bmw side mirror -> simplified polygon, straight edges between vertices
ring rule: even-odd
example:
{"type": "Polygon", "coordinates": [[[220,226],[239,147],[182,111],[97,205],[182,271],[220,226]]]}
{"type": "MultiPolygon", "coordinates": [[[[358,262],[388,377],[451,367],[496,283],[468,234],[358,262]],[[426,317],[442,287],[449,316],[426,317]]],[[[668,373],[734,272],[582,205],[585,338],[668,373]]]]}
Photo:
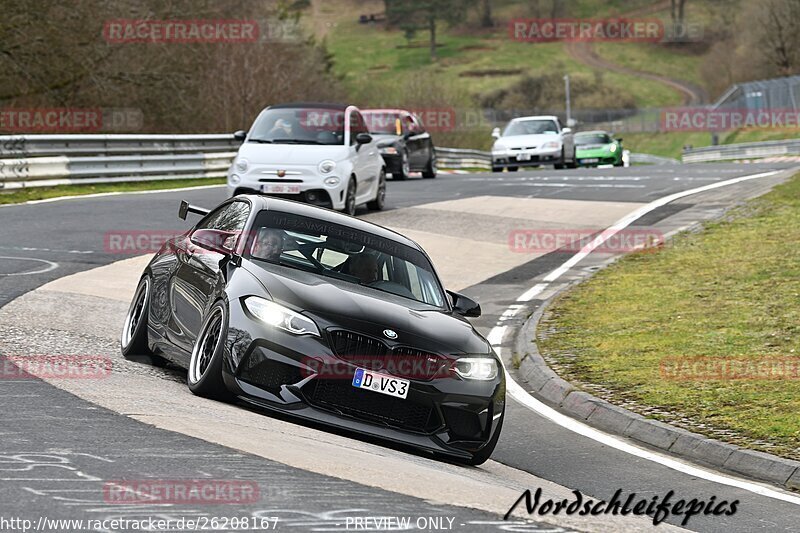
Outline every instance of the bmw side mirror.
{"type": "Polygon", "coordinates": [[[234,138],[234,140],[242,142],[244,141],[247,135],[247,132],[243,130],[238,130],[233,134],[234,138]]]}
{"type": "Polygon", "coordinates": [[[360,133],[356,135],[356,142],[359,144],[367,144],[371,143],[373,139],[371,135],[367,133],[360,133]]]}
{"type": "Polygon", "coordinates": [[[492,135],[493,138],[498,139],[501,137],[500,132],[500,128],[494,128],[491,135],[492,135]]]}
{"type": "Polygon", "coordinates": [[[452,300],[454,311],[459,314],[466,317],[480,317],[482,312],[479,304],[470,298],[462,294],[448,290],[447,292],[450,296],[452,300]]]}

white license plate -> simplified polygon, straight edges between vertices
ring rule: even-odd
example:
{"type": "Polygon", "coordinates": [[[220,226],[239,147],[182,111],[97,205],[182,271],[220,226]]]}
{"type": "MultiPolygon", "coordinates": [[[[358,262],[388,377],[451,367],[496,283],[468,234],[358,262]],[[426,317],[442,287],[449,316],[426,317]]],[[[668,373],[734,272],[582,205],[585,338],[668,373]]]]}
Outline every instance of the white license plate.
{"type": "Polygon", "coordinates": [[[518,153],[516,157],[517,161],[530,161],[531,157],[531,154],[527,153],[518,153]]]}
{"type": "Polygon", "coordinates": [[[268,194],[296,194],[300,193],[300,185],[274,184],[264,184],[261,188],[262,192],[268,194]]]}
{"type": "Polygon", "coordinates": [[[600,160],[597,158],[588,158],[586,159],[582,159],[581,162],[586,163],[596,163],[600,160]]]}
{"type": "Polygon", "coordinates": [[[357,388],[365,389],[395,397],[404,399],[407,397],[410,381],[374,372],[365,369],[357,368],[353,378],[352,385],[357,388]]]}

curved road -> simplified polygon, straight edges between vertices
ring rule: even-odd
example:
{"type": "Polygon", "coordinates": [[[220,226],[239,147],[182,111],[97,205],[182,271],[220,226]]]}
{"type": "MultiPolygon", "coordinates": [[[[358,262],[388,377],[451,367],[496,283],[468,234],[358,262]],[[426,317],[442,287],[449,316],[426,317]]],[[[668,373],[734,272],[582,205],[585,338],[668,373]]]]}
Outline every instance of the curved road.
{"type": "MultiPolygon", "coordinates": [[[[5,408],[0,414],[4,448],[0,455],[0,494],[3,516],[80,518],[153,515],[280,516],[279,528],[290,530],[346,530],[346,516],[399,516],[453,518],[452,530],[487,531],[511,526],[500,519],[525,487],[565,498],[574,489],[588,497],[608,499],[619,489],[646,499],[676,491],[678,497],[741,501],[734,516],[694,516],[684,528],[696,531],[798,530],[799,498],[777,489],[691,465],[681,471],[580,434],[516,401],[509,402],[505,427],[493,460],[479,468],[464,468],[437,462],[399,449],[232,406],[203,402],[186,391],[181,371],[130,364],[120,360],[115,342],[127,295],[116,284],[120,278],[137,276],[138,261],[107,250],[108,231],[182,230],[186,225],[175,218],[179,198],[211,206],[225,196],[222,188],[85,198],[0,208],[0,332],[0,354],[93,353],[114,358],[114,375],[94,383],[53,383],[8,379],[0,385],[5,408]],[[97,487],[104,480],[159,478],[253,479],[261,489],[259,505],[177,506],[112,506],[97,487]],[[106,279],[107,287],[92,286],[92,279],[106,279]]],[[[735,177],[787,168],[776,163],[745,165],[721,164],[448,176],[389,184],[389,211],[360,215],[409,234],[426,246],[447,283],[480,300],[485,314],[474,323],[485,334],[504,319],[503,313],[529,287],[567,258],[562,252],[528,255],[509,251],[509,232],[516,229],[605,227],[637,207],[667,195],[735,177]]],[[[680,200],[651,213],[638,225],[668,232],[716,215],[743,198],[763,192],[782,178],[778,174],[680,200]]],[[[643,530],[653,527],[645,520],[532,515],[524,524],[519,513],[513,530],[643,530]]],[[[609,256],[593,256],[566,275],[571,279],[603,263],[609,256]]],[[[505,320],[512,331],[522,319],[505,320]]],[[[679,516],[667,522],[680,527],[679,516]]]]}

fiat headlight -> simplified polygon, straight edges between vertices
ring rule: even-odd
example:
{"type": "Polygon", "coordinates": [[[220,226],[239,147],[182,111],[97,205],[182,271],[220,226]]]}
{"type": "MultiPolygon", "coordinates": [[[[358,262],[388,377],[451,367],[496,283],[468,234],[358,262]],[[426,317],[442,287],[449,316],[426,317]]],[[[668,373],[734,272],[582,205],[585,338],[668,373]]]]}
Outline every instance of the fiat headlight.
{"type": "Polygon", "coordinates": [[[243,173],[247,172],[249,165],[248,160],[244,158],[241,158],[236,161],[235,167],[237,171],[243,173]]]}
{"type": "Polygon", "coordinates": [[[250,313],[258,319],[265,323],[296,335],[308,335],[321,336],[316,325],[311,319],[293,311],[272,301],[260,297],[252,296],[244,300],[245,306],[250,313]]]}
{"type": "Polygon", "coordinates": [[[336,162],[329,160],[324,160],[319,164],[318,169],[321,174],[328,174],[334,171],[336,167],[336,162]]]}

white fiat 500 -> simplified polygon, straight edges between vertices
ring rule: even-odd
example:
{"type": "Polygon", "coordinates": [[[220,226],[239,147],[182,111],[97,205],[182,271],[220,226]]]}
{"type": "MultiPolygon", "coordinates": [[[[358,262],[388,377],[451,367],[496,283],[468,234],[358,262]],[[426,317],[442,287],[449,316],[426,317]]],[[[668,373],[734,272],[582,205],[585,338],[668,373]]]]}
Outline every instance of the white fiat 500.
{"type": "Polygon", "coordinates": [[[359,205],[367,204],[370,209],[379,210],[384,208],[386,189],[385,166],[376,142],[372,137],[360,112],[357,107],[334,104],[282,104],[268,107],[259,114],[249,132],[239,131],[234,136],[243,142],[228,172],[228,191],[230,196],[245,193],[260,193],[304,202],[341,211],[353,215],[359,205]]]}

